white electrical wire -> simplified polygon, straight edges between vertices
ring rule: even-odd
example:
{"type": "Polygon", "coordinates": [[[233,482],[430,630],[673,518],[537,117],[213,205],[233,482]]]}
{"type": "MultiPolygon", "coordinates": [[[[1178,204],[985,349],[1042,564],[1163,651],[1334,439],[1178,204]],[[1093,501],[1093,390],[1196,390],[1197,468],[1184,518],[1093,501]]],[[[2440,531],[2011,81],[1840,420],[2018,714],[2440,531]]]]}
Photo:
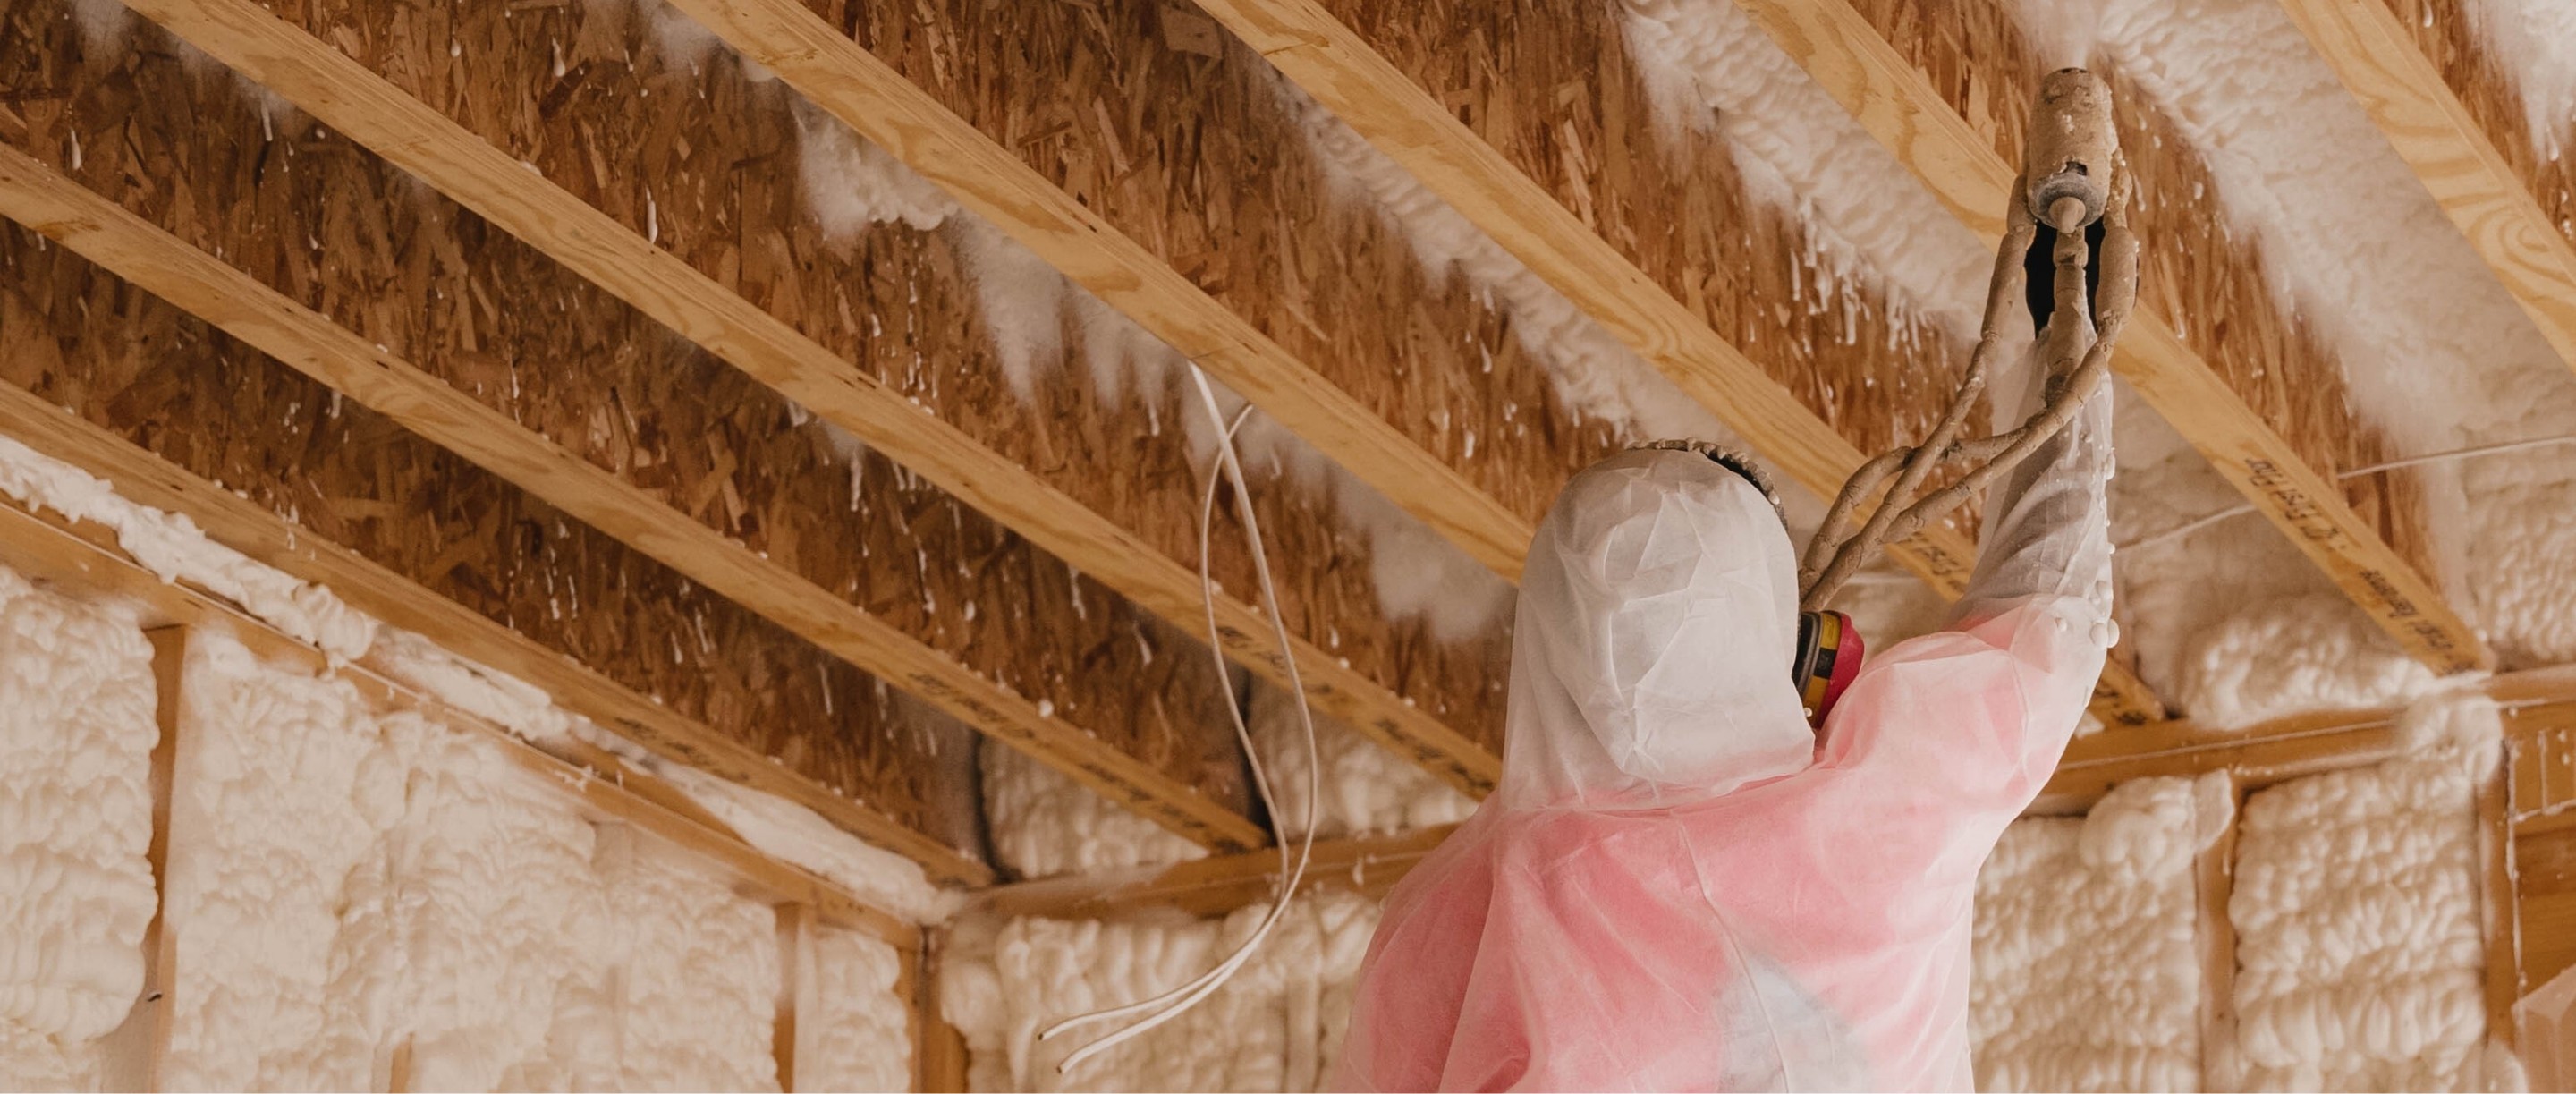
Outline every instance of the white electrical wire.
{"type": "MultiPolygon", "coordinates": [[[[2383,462],[2341,472],[2336,477],[2339,481],[2381,472],[2434,463],[2493,455],[2576,442],[2576,435],[2565,435],[2496,443],[2383,462]]],[[[2132,550],[2156,545],[2182,537],[2227,520],[2256,512],[2256,508],[2249,504],[2239,504],[2210,513],[2177,526],[2144,536],[2134,541],[2117,545],[2117,550],[2132,550]]]]}
{"type": "MultiPolygon", "coordinates": [[[[1307,819],[1293,869],[1282,872],[1270,909],[1243,944],[1215,968],[1148,1000],[1067,1018],[1039,1033],[1042,1042],[1078,1027],[1162,1008],[1159,1012],[1086,1045],[1059,1064],[1060,1073],[1168,1022],[1212,994],[1250,959],[1284,915],[1311,862],[1315,828],[1321,800],[1319,745],[1311,711],[1276,594],[1251,499],[1234,443],[1235,434],[1253,408],[1246,406],[1227,421],[1203,372],[1193,365],[1190,372],[1202,405],[1218,432],[1217,461],[1210,469],[1203,494],[1199,526],[1199,570],[1210,652],[1222,680],[1228,675],[1215,608],[1217,592],[1209,563],[1216,487],[1220,475],[1234,487],[1236,504],[1251,552],[1262,601],[1285,665],[1289,688],[1295,696],[1308,756],[1307,819]]],[[[1277,832],[1286,825],[1242,712],[1230,701],[1226,708],[1250,765],[1255,788],[1277,832]]]]}

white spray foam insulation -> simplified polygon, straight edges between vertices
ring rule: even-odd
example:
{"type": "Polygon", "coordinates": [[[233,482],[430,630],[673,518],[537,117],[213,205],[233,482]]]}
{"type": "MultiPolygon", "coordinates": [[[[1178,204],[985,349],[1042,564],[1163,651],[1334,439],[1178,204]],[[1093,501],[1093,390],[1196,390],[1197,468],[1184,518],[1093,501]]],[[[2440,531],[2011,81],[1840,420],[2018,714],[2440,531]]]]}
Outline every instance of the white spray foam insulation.
{"type": "Polygon", "coordinates": [[[729,884],[688,862],[636,854],[607,857],[601,868],[623,963],[621,1089],[668,1091],[719,1090],[777,1091],[778,1087],[772,1032],[782,972],[775,912],[770,907],[736,895],[729,884]]]}
{"type": "Polygon", "coordinates": [[[382,958],[381,903],[352,904],[363,890],[383,890],[376,846],[403,815],[404,775],[362,699],[347,683],[265,668],[240,644],[211,634],[191,635],[183,677],[179,730],[188,742],[174,771],[166,916],[176,939],[168,1074],[175,1089],[376,1089],[387,995],[368,958],[382,958]]]}
{"type": "Polygon", "coordinates": [[[1203,858],[1206,849],[1115,803],[1069,777],[1015,750],[988,740],[980,743],[981,789],[993,852],[998,864],[1025,878],[1101,871],[1203,858]]]}
{"type": "Polygon", "coordinates": [[[885,911],[914,924],[943,918],[963,898],[932,885],[918,862],[859,840],[803,805],[671,762],[556,706],[542,689],[502,672],[456,657],[415,633],[385,627],[374,649],[371,664],[403,683],[540,745],[580,742],[595,745],[641,773],[657,776],[723,821],[756,850],[822,876],[885,911]]]}
{"type": "Polygon", "coordinates": [[[755,848],[833,880],[891,913],[916,922],[943,917],[958,899],[932,885],[917,863],[859,840],[801,805],[670,763],[561,709],[537,686],[447,652],[421,636],[386,626],[343,602],[333,592],[266,566],[207,538],[187,517],[134,503],[116,494],[108,482],[0,435],[0,491],[28,506],[98,523],[114,531],[127,554],[165,581],[184,581],[222,597],[282,632],[315,645],[335,660],[352,661],[372,652],[375,665],[409,686],[544,745],[574,737],[604,746],[647,772],[683,785],[684,792],[734,825],[755,848]]]}
{"type": "Polygon", "coordinates": [[[617,958],[605,887],[591,869],[597,835],[559,793],[516,770],[495,741],[399,715],[382,719],[388,735],[400,738],[410,754],[406,815],[385,845],[400,958],[399,1034],[410,1042],[414,1090],[605,1089],[617,1083],[618,1025],[612,992],[617,958]]]}
{"type": "MultiPolygon", "coordinates": [[[[2409,455],[2576,432],[2576,381],[2280,7],[2265,0],[2089,0],[2065,4],[2030,1],[2021,5],[2025,27],[2051,63],[2106,63],[2135,81],[2207,164],[2231,230],[2256,242],[2283,310],[2319,332],[2341,363],[2356,413],[2409,455]]],[[[2421,471],[2439,579],[2490,634],[2510,665],[2576,647],[2576,600],[2562,591],[2576,581],[2576,525],[2557,516],[2576,495],[2576,466],[2546,449],[2437,465],[2421,471]]],[[[2507,57],[2539,74],[2525,89],[2552,98],[2564,68],[2546,55],[2564,49],[2534,45],[2507,57]]],[[[2485,8],[2486,25],[2524,20],[2521,4],[2485,8]]]]}
{"type": "Polygon", "coordinates": [[[1476,808],[1475,800],[1338,720],[1315,712],[1316,750],[1321,760],[1321,811],[1316,813],[1309,804],[1309,754],[1294,695],[1285,690],[1257,682],[1253,687],[1248,719],[1255,747],[1264,762],[1288,837],[1305,832],[1311,817],[1316,839],[1334,839],[1417,830],[1464,821],[1476,808]]]}
{"type": "Polygon", "coordinates": [[[14,572],[0,567],[0,1060],[0,1089],[96,1089],[103,1080],[99,1041],[119,1026],[142,991],[143,934],[158,903],[146,854],[153,829],[149,758],[157,738],[152,647],[125,613],[89,606],[35,588],[14,572]]]}
{"type": "Polygon", "coordinates": [[[2010,825],[1978,876],[1970,1022],[1978,1089],[1986,1091],[2192,1090],[2201,1085],[2199,1022],[2202,982],[2197,943],[2196,855],[2224,829],[2233,802],[2223,775],[2210,782],[2158,777],[2115,787],[2085,818],[2029,818],[2010,825]]]}
{"type": "MultiPolygon", "coordinates": [[[[2200,635],[2181,671],[2177,694],[2196,722],[2217,729],[2239,728],[2300,711],[2331,709],[2375,709],[2395,706],[2432,688],[2438,680],[2430,669],[2404,652],[2383,630],[2363,624],[2350,600],[2336,593],[2315,592],[2252,605],[2228,615],[2200,635]]],[[[2257,523],[2253,526],[2270,533],[2269,525],[2257,523]]]]}
{"type": "Polygon", "coordinates": [[[1555,391],[1571,412],[1608,422],[1636,440],[1681,437],[1718,440],[1743,447],[1736,436],[1563,295],[1296,85],[1281,77],[1272,81],[1278,102],[1303,137],[1333,195],[1369,211],[1406,239],[1418,264],[1436,281],[1458,277],[1482,300],[1511,316],[1521,347],[1546,368],[1555,391]]]}
{"type": "Polygon", "coordinates": [[[910,1005],[897,991],[902,962],[893,947],[869,934],[819,925],[809,941],[817,983],[809,1004],[798,1011],[799,1046],[795,1062],[797,1089],[812,1091],[899,1091],[912,1089],[913,1048],[910,1005]]]}
{"type": "MultiPolygon", "coordinates": [[[[1926,322],[1957,346],[1975,341],[1992,253],[1735,4],[1726,0],[1624,0],[1621,27],[1668,141],[1688,132],[1713,133],[1723,141],[1755,199],[1795,215],[1805,226],[1811,252],[1803,258],[1832,282],[1832,294],[1847,298],[1857,284],[1877,287],[1887,298],[1901,323],[1926,322]]],[[[1828,307],[1827,292],[1819,288],[1809,307],[1828,307]]]]}
{"type": "Polygon", "coordinates": [[[2499,60],[2519,92],[2524,120],[2535,147],[2553,162],[2564,156],[2570,136],[2576,136],[2576,8],[2556,0],[2468,0],[2464,5],[2480,45],[2499,60]]]}
{"type": "Polygon", "coordinates": [[[32,508],[51,509],[70,519],[91,521],[112,530],[128,556],[166,581],[185,580],[236,603],[289,635],[313,644],[336,659],[354,659],[371,645],[378,622],[343,602],[329,590],[299,580],[212,541],[186,517],[139,505],[117,495],[108,482],[0,435],[0,491],[32,508]]]}
{"type": "Polygon", "coordinates": [[[2399,728],[2423,750],[2377,766],[2295,780],[2251,795],[2243,817],[2230,912],[2237,934],[2236,1012],[2243,1079],[2247,1089],[2367,1089],[2476,1090],[2511,1081],[2509,1061],[2489,1061],[2475,800],[2477,785],[2497,761],[2502,726],[2491,700],[2469,693],[2434,697],[2411,709],[2399,728]]]}
{"type": "Polygon", "coordinates": [[[1060,1018],[1147,998],[1204,972],[1249,934],[1266,908],[1256,905],[1219,920],[1155,917],[1119,922],[1022,919],[1001,923],[973,919],[960,924],[942,966],[943,1015],[964,1034],[970,1052],[969,1087],[976,1090],[1166,1090],[1311,1091],[1327,1078],[1347,1027],[1351,986],[1380,913],[1375,901],[1329,889],[1300,896],[1258,954],[1234,978],[1190,1012],[1063,1075],[1055,1064],[1111,1025],[1041,1043],[1035,1034],[1060,1018]]]}

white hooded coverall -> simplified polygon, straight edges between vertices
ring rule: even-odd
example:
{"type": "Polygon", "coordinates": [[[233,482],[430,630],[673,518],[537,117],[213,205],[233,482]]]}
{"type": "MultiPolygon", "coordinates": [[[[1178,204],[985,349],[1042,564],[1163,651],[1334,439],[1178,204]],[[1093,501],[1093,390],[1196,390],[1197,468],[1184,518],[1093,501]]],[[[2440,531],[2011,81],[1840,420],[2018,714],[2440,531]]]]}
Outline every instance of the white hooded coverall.
{"type": "Polygon", "coordinates": [[[2112,465],[2107,389],[1992,493],[1979,565],[1947,628],[1872,653],[1820,732],[1811,730],[1789,675],[1797,624],[1794,549],[1775,511],[1745,479],[1693,452],[1638,449],[1577,475],[1539,526],[1517,609],[1503,782],[1477,813],[1394,889],[1360,975],[1336,1085],[1355,1090],[1661,1090],[1972,1089],[1966,1026],[1974,876],[2003,830],[2043,787],[2084,710],[2105,656],[2110,570],[2105,492],[2112,465]]]}

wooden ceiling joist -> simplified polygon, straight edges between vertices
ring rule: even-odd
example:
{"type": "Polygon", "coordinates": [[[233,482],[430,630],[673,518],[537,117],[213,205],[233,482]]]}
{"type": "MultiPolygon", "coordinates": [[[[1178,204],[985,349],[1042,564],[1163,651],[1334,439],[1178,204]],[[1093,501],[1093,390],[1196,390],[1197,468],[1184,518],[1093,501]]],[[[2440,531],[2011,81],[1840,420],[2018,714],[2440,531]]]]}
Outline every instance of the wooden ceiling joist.
{"type": "Polygon", "coordinates": [[[1110,798],[1201,844],[1221,850],[1244,850],[1266,842],[1266,833],[1242,815],[1119,750],[1080,726],[1042,712],[1033,699],[1008,692],[949,656],[548,440],[503,415],[13,149],[0,147],[0,215],[5,215],[459,455],[872,674],[897,684],[977,729],[1015,746],[1110,798]]]}
{"type": "Polygon", "coordinates": [[[740,54],[777,72],[790,86],[886,151],[1188,359],[1204,367],[1279,423],[1508,580],[1517,580],[1534,524],[1496,501],[1119,230],[796,0],[676,0],[675,6],[714,31],[740,54]]]}
{"type": "Polygon", "coordinates": [[[353,606],[383,621],[426,636],[442,647],[531,683],[567,707],[671,759],[805,806],[847,831],[920,862],[934,879],[970,885],[990,884],[992,870],[938,841],[796,774],[735,740],[607,679],[534,640],[422,587],[344,548],[303,532],[250,500],[158,458],[100,426],[81,419],[12,384],[0,384],[0,433],[108,481],[125,497],[139,504],[186,516],[217,542],[299,579],[329,588],[353,606]]]}
{"type": "MultiPolygon", "coordinates": [[[[1868,457],[1806,406],[1704,320],[1457,118],[1437,99],[1315,0],[1200,0],[1200,5],[1311,95],[1737,433],[1802,487],[1828,499],[1868,457]]],[[[1975,561],[1975,544],[1948,525],[1938,525],[1888,550],[1946,599],[1959,596],[1975,561]]],[[[2114,661],[2097,684],[2093,708],[2106,722],[2135,725],[2163,717],[2163,705],[2124,665],[2114,661]]]]}
{"type": "MultiPolygon", "coordinates": [[[[1196,635],[1205,628],[1198,574],[965,434],[760,308],[568,192],[328,45],[247,0],[140,0],[129,6],[619,298],[652,319],[831,422],[1145,609],[1196,635]]],[[[1322,709],[1472,794],[1489,792],[1501,767],[1497,755],[1308,640],[1294,651],[1311,700],[1322,709]]],[[[1287,675],[1264,616],[1248,603],[1226,596],[1215,605],[1226,654],[1282,685],[1287,675]]],[[[1499,536],[1516,559],[1529,538],[1526,526],[1499,536]]],[[[1234,374],[1223,377],[1259,403],[1266,395],[1234,374]]],[[[1381,468],[1412,467],[1409,458],[1378,462],[1381,468]]]]}
{"type": "MultiPolygon", "coordinates": [[[[2403,560],[2345,500],[2336,482],[2319,473],[2159,316],[2142,305],[2118,348],[2113,367],[2190,443],[2368,616],[2414,658],[2443,674],[2486,667],[2491,660],[2481,637],[2447,605],[2439,589],[2403,560]]],[[[1846,0],[1734,0],[1831,95],[1989,245],[2000,239],[2000,219],[2016,172],[1846,0]]]]}
{"type": "Polygon", "coordinates": [[[2417,44],[2414,36],[2380,0],[2281,0],[2287,12],[2438,203],[2567,364],[2576,368],[2576,246],[2554,225],[2519,175],[2417,44]]]}

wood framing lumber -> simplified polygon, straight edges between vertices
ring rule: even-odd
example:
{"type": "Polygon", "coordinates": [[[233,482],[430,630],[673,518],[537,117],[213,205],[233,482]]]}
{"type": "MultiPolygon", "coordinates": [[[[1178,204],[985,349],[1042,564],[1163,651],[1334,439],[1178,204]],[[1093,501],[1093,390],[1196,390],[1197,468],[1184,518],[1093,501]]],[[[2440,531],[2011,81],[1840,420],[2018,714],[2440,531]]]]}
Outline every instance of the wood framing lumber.
{"type": "Polygon", "coordinates": [[[887,680],[1185,837],[1222,851],[1257,847],[1267,836],[1248,819],[1066,720],[1050,717],[1031,699],[1006,691],[958,661],[549,440],[399,358],[16,151],[0,147],[0,212],[436,443],[873,675],[887,680]]]}
{"type": "MultiPolygon", "coordinates": [[[[969,909],[1005,916],[1087,917],[1146,907],[1170,907],[1197,916],[1221,914],[1269,898],[1278,884],[1283,861],[1277,848],[1244,854],[1212,857],[1169,866],[1039,880],[995,887],[979,894],[969,909]]],[[[1381,896],[1415,864],[1449,835],[1456,826],[1442,826],[1397,835],[1316,842],[1304,886],[1341,885],[1373,897],[1381,896]]]]}
{"type": "Polygon", "coordinates": [[[800,1011],[811,1011],[810,999],[817,986],[812,941],[814,918],[809,908],[799,904],[781,903],[774,908],[781,974],[772,1031],[772,1046],[778,1089],[791,1092],[798,1090],[796,1064],[800,1051],[800,1039],[809,1032],[798,1022],[800,1011]]]}
{"type": "MultiPolygon", "coordinates": [[[[662,802],[688,799],[666,783],[595,750],[578,750],[578,758],[559,757],[485,720],[416,691],[369,663],[334,665],[326,655],[211,594],[180,583],[167,582],[127,557],[108,530],[25,508],[13,499],[0,498],[0,563],[50,587],[138,604],[156,646],[156,680],[165,698],[177,695],[177,660],[171,660],[165,680],[158,655],[178,656],[177,638],[193,627],[216,626],[264,659],[331,675],[348,683],[381,708],[416,710],[458,730],[479,733],[498,743],[517,768],[574,797],[589,820],[630,826],[710,861],[768,901],[804,905],[823,921],[868,933],[900,947],[917,943],[921,932],[814,874],[759,852],[721,822],[695,808],[675,809],[662,802]]],[[[174,736],[165,729],[163,741],[175,748],[174,736]]]]}
{"type": "MultiPolygon", "coordinates": [[[[248,0],[136,0],[137,11],[636,308],[640,312],[835,424],[1046,551],[1193,635],[1205,631],[1201,586],[1196,572],[1043,482],[744,298],[552,183],[343,54],[248,0]]],[[[1314,704],[1473,795],[1488,793],[1500,771],[1499,757],[1312,643],[1300,641],[1294,655],[1314,704]]],[[[1251,605],[1227,596],[1215,605],[1225,653],[1283,686],[1288,674],[1264,616],[1251,605]]],[[[1524,521],[1486,537],[1509,546],[1513,574],[1531,532],[1524,521]]],[[[1311,373],[1282,395],[1325,401],[1311,373]]],[[[1372,454],[1379,469],[1413,467],[1409,456],[1372,454]]],[[[1269,391],[1253,388],[1241,392],[1259,404],[1269,391]]],[[[1460,484],[1455,499],[1482,498],[1460,484]]],[[[1320,445],[1326,438],[1299,429],[1300,437],[1320,445]]]]}
{"type": "Polygon", "coordinates": [[[2195,874],[2198,922],[2196,934],[2200,957],[2202,998],[2199,1010],[2203,1089],[2234,1089],[2233,1077],[2221,1074],[2235,1059],[2234,977],[2236,966],[2236,937],[2229,907],[2233,892],[2235,850],[2244,796],[2231,776],[2227,796],[2228,814],[2217,836],[2196,855],[2195,874]]]}
{"type": "Polygon", "coordinates": [[[2526,185],[2416,43],[2413,36],[2384,3],[2353,0],[2282,0],[2282,6],[2437,202],[2566,363],[2576,368],[2576,246],[2554,225],[2526,185]]]}
{"type": "Polygon", "coordinates": [[[449,651],[532,683],[566,707],[669,759],[805,806],[848,832],[920,862],[934,879],[967,884],[986,884],[993,874],[984,864],[792,772],[708,726],[686,719],[490,619],[401,578],[348,550],[292,527],[275,515],[13,385],[0,385],[0,433],[112,483],[120,494],[136,503],[189,517],[213,540],[302,580],[327,587],[353,606],[387,623],[422,634],[449,651]]]}
{"type": "MultiPolygon", "coordinates": [[[[2291,778],[2377,762],[2402,754],[2404,746],[2392,725],[2400,712],[2392,708],[2298,713],[2237,730],[2214,730],[2178,719],[2138,729],[2103,732],[2075,739],[2067,748],[2053,777],[2031,809],[2037,813],[2081,813],[2113,785],[2138,778],[2163,775],[2193,775],[2220,770],[2234,771],[2241,789],[2256,789],[2291,778]]],[[[2519,747],[2576,709],[2576,665],[2500,674],[2481,683],[2481,691],[2506,709],[2507,739],[2519,747]]]]}
{"type": "Polygon", "coordinates": [[[1279,423],[1505,578],[1517,581],[1534,523],[1504,507],[1173,269],[797,0],[674,0],[674,6],[712,30],[745,57],[768,67],[805,96],[1168,345],[1219,378],[1279,423]]]}
{"type": "MultiPolygon", "coordinates": [[[[2114,355],[2115,369],[2358,606],[2415,658],[2442,674],[2485,668],[2492,660],[2479,634],[2446,605],[2439,590],[2397,555],[2345,501],[2333,481],[2316,471],[2156,314],[2142,308],[2133,318],[2114,355]]],[[[1841,0],[1735,0],[1792,58],[1989,245],[2001,238],[2001,219],[2015,172],[1861,15],[1841,0]]]]}
{"type": "MultiPolygon", "coordinates": [[[[1340,118],[1733,430],[1804,489],[1830,499],[1867,457],[1689,308],[1640,269],[1315,0],[1200,0],[1199,5],[1340,118]]],[[[1888,550],[1947,599],[1959,596],[1975,562],[1974,544],[1948,526],[1935,526],[1888,550]]],[[[2113,663],[2096,686],[2094,709],[2106,722],[2136,726],[2163,717],[2162,704],[2125,666],[2113,663]]]]}
{"type": "Polygon", "coordinates": [[[147,852],[153,878],[156,906],[145,936],[145,979],[135,1018],[140,1018],[145,1058],[142,1090],[155,1091],[170,1090],[168,1063],[174,1027],[174,991],[178,982],[178,935],[167,920],[173,826],[173,796],[181,749],[180,686],[188,632],[184,626],[166,625],[151,628],[145,633],[152,645],[156,720],[159,736],[151,756],[152,830],[147,852]]]}
{"type": "Polygon", "coordinates": [[[2510,1049],[2517,1043],[2519,1028],[2513,1008],[2523,993],[2520,930],[2514,861],[2515,835],[2510,799],[2510,748],[2499,752],[2496,766],[2481,777],[2476,788],[2476,842],[2479,870],[2481,932],[2485,950],[2484,999],[2490,1037],[2510,1049]]]}

